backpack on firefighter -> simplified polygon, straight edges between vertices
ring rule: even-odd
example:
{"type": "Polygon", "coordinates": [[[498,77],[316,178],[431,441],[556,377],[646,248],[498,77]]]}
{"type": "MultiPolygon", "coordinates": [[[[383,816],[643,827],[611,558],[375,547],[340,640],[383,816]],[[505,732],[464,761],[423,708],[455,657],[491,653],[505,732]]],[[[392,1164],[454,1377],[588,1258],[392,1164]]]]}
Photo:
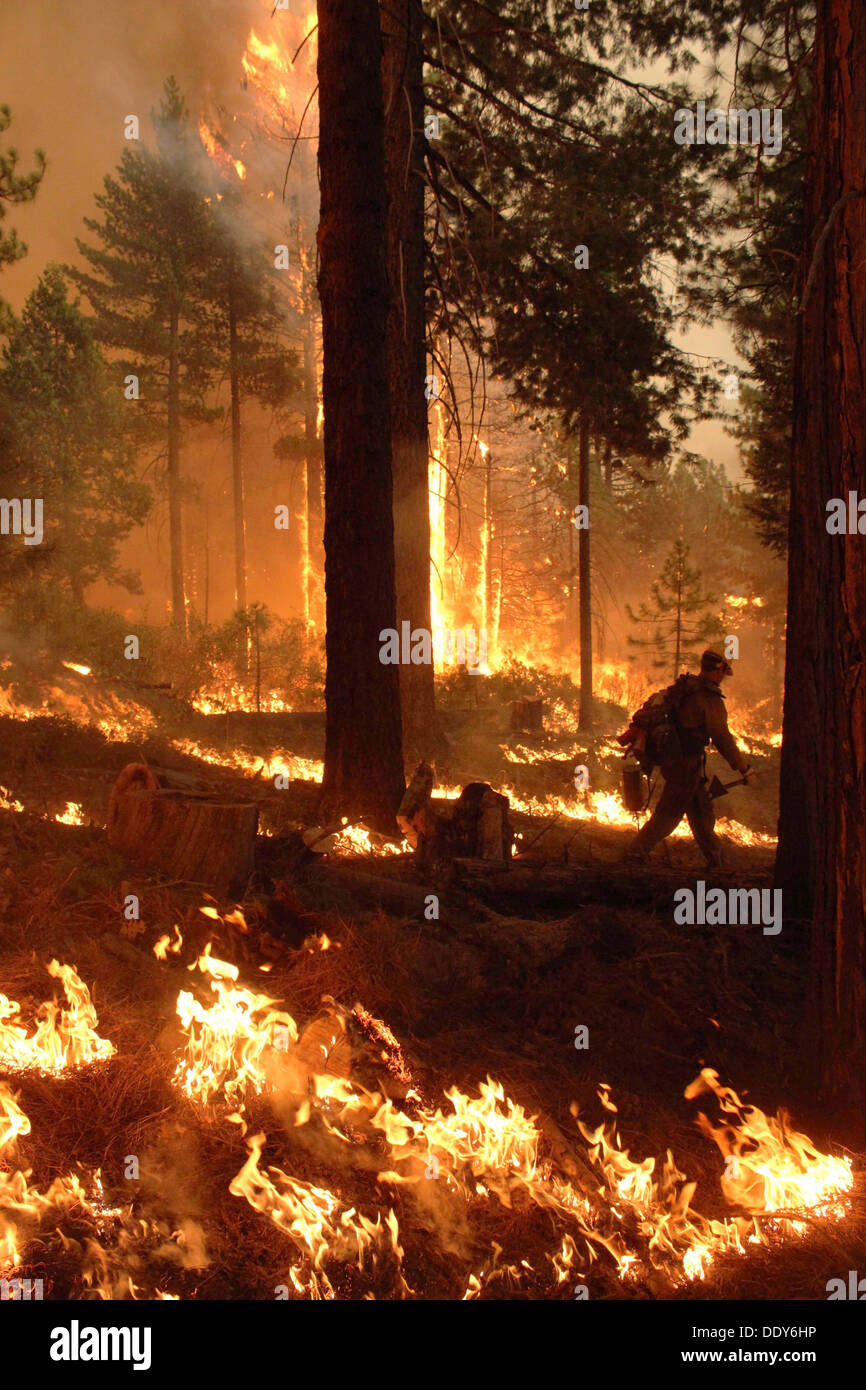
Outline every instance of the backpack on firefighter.
{"type": "Polygon", "coordinates": [[[651,695],[632,717],[629,728],[618,740],[627,750],[622,772],[623,800],[626,807],[632,814],[638,815],[645,811],[650,800],[654,784],[647,782],[655,767],[661,763],[675,761],[685,755],[675,712],[684,698],[694,690],[696,682],[692,676],[684,673],[671,685],[651,695]]]}
{"type": "Polygon", "coordinates": [[[695,677],[684,673],[671,685],[651,695],[632,717],[630,727],[640,729],[645,735],[645,746],[637,756],[643,770],[648,776],[657,764],[679,760],[685,753],[675,713],[685,698],[694,691],[696,684],[695,677]]]}
{"type": "Polygon", "coordinates": [[[626,733],[620,735],[619,740],[637,760],[642,772],[648,776],[659,763],[672,763],[686,754],[677,720],[677,710],[687,695],[691,695],[696,683],[694,676],[679,676],[674,683],[650,696],[632,716],[626,733]]]}
{"type": "Polygon", "coordinates": [[[626,734],[620,734],[619,743],[627,746],[626,760],[623,764],[623,801],[633,817],[641,815],[648,807],[655,784],[648,780],[658,763],[669,763],[685,756],[677,720],[677,709],[695,687],[694,676],[680,676],[674,683],[650,696],[632,716],[626,734]]]}

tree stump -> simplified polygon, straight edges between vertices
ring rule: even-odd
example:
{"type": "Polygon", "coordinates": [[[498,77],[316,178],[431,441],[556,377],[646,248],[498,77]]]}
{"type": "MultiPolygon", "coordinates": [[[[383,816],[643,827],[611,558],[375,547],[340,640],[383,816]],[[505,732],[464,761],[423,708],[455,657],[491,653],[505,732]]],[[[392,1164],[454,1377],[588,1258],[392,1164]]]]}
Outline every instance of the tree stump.
{"type": "Polygon", "coordinates": [[[252,872],[259,809],[253,802],[231,801],[213,792],[209,785],[197,776],[130,763],[121,771],[110,793],[107,827],[108,845],[143,863],[179,879],[226,889],[246,883],[252,872]]]}
{"type": "Polygon", "coordinates": [[[397,811],[397,823],[412,847],[416,849],[422,836],[431,839],[435,834],[437,818],[430,805],[434,782],[434,771],[430,764],[423,761],[418,764],[397,811]]]}
{"type": "Polygon", "coordinates": [[[543,700],[539,698],[522,698],[512,702],[511,709],[511,730],[517,732],[542,733],[544,728],[545,705],[543,700]]]}
{"type": "Polygon", "coordinates": [[[510,861],[514,837],[508,816],[509,798],[496,792],[486,783],[471,783],[464,787],[458,800],[450,804],[446,815],[434,811],[431,803],[434,775],[429,763],[420,762],[397,812],[398,823],[414,848],[416,861],[422,869],[439,869],[457,857],[499,861],[510,861]]]}
{"type": "Polygon", "coordinates": [[[509,797],[496,792],[487,783],[469,783],[462,791],[455,805],[450,825],[452,857],[502,861],[510,861],[513,841],[513,832],[508,819],[509,797]]]}

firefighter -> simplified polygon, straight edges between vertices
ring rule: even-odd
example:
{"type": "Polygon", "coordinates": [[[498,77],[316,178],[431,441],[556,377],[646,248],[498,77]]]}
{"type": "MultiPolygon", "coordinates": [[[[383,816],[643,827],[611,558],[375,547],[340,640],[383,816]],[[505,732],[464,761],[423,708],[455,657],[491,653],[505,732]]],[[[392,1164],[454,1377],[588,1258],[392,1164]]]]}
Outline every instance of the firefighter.
{"type": "Polygon", "coordinates": [[[675,829],[685,814],[695,840],[705,856],[707,867],[722,867],[721,843],[716,835],[714,806],[707,789],[706,746],[710,741],[734,770],[747,778],[749,766],[728,727],[721,682],[734,673],[725,658],[712,650],[706,650],[701,657],[700,674],[689,678],[693,686],[678,706],[674,716],[682,752],[681,758],[660,764],[665,788],[652,815],[636,836],[624,858],[631,863],[645,862],[651,851],[675,829]]]}

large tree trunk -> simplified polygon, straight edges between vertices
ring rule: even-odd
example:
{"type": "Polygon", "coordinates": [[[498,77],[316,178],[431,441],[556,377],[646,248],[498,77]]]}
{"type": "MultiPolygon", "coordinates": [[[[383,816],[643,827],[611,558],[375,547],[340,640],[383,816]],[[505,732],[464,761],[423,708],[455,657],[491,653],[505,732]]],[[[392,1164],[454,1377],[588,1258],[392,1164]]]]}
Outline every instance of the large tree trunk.
{"type": "MultiPolygon", "coordinates": [[[[388,198],[388,262],[391,290],[387,345],[388,372],[391,410],[397,625],[407,619],[413,629],[431,630],[429,481],[427,403],[425,397],[426,353],[424,197],[424,110],[421,0],[395,0],[380,11],[383,40],[383,86],[385,106],[385,161],[388,198]]],[[[433,662],[400,667],[400,687],[404,748],[407,759],[436,756],[433,662]]]]}
{"type": "Polygon", "coordinates": [[[168,493],[172,608],[172,623],[186,632],[186,610],[184,586],[180,468],[180,408],[179,317],[177,308],[172,306],[169,330],[168,390],[167,399],[168,435],[167,483],[168,493]]]}
{"type": "Polygon", "coordinates": [[[820,0],[814,61],[814,87],[794,391],[795,406],[789,561],[789,607],[777,876],[792,934],[800,922],[812,920],[812,1016],[821,1037],[820,1048],[808,1049],[829,1092],[856,1115],[866,1100],[866,688],[866,535],[829,535],[826,528],[828,500],[866,494],[866,7],[846,0],[820,0]]]}
{"type": "Polygon", "coordinates": [[[318,397],[316,367],[316,333],[317,311],[312,274],[307,263],[307,249],[301,248],[303,271],[303,310],[304,314],[303,357],[304,416],[306,505],[306,553],[304,559],[304,604],[306,621],[318,627],[322,620],[320,584],[323,567],[322,537],[323,533],[321,448],[318,436],[318,397]]]}
{"type": "Polygon", "coordinates": [[[231,440],[235,550],[235,608],[245,610],[247,605],[246,582],[245,515],[243,465],[241,447],[241,429],[237,321],[234,290],[230,285],[229,292],[229,329],[231,424],[231,440]]]}
{"type": "Polygon", "coordinates": [[[393,504],[388,387],[385,350],[388,312],[388,284],[386,266],[386,201],[380,31],[377,0],[318,0],[318,33],[320,220],[318,234],[324,358],[323,386],[325,482],[326,650],[326,740],[322,812],[359,815],[384,828],[392,826],[403,788],[398,668],[380,661],[380,631],[395,628],[393,504]]]}
{"type": "MultiPolygon", "coordinates": [[[[588,525],[582,525],[578,532],[579,603],[580,607],[580,683],[579,726],[582,731],[591,728],[593,719],[592,688],[593,684],[591,574],[590,561],[590,531],[588,525]]],[[[580,425],[579,448],[579,505],[586,507],[588,518],[590,478],[590,445],[589,424],[582,420],[580,425]]]]}

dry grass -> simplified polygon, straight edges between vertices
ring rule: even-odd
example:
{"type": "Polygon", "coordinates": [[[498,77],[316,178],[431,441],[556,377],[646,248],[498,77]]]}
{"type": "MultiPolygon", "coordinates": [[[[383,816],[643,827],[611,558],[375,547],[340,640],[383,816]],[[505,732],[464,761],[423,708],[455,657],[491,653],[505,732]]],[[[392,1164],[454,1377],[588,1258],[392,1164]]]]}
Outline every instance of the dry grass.
{"type": "MultiPolygon", "coordinates": [[[[710,1216],[719,1214],[720,1156],[697,1132],[681,1091],[703,1060],[727,1070],[734,1086],[751,1085],[757,1101],[769,1110],[793,1094],[801,973],[757,937],[696,936],[690,941],[653,913],[587,906],[561,922],[523,921],[469,908],[441,923],[399,922],[385,915],[298,911],[300,930],[329,936],[332,946],[289,948],[268,918],[265,890],[247,905],[248,931],[203,917],[201,891],[137,876],[106,850],[101,833],[42,819],[42,805],[89,798],[95,820],[116,770],[140,750],[107,743],[91,731],[33,730],[0,720],[0,756],[10,751],[8,786],[32,811],[24,815],[0,812],[0,991],[20,1002],[26,1019],[56,990],[44,967],[52,957],[74,964],[92,992],[101,1031],[119,1050],[113,1059],[64,1077],[7,1076],[33,1126],[18,1152],[41,1189],[57,1176],[101,1168],[109,1205],[128,1206],[163,1232],[126,1248],[119,1223],[74,1210],[55,1222],[74,1240],[97,1239],[149,1298],[158,1287],[187,1297],[270,1299],[299,1257],[289,1239],[228,1188],[247,1155],[243,1135],[217,1111],[206,1113],[182,1098],[171,1080],[176,1061],[171,1030],[177,992],[197,979],[186,971],[209,938],[215,955],[238,962],[244,983],[284,1003],[301,1026],[317,1012],[325,995],[350,1009],[357,1002],[387,1022],[402,1044],[416,1084],[434,1109],[452,1084],[469,1093],[489,1073],[528,1111],[555,1123],[575,1151],[582,1145],[569,1109],[575,1098],[592,1117],[598,1080],[614,1085],[624,1141],[637,1157],[672,1148],[681,1169],[698,1182],[696,1206],[710,1216]],[[206,1250],[206,1264],[155,1251],[179,1228],[197,1232],[206,1250]],[[185,939],[182,956],[157,965],[151,944],[177,923],[185,939]],[[124,938],[123,899],[129,891],[141,895],[143,931],[133,942],[124,938]],[[580,1021],[590,1026],[590,1053],[575,1052],[572,1033],[580,1021]],[[123,1176],[129,1154],[141,1160],[138,1183],[123,1176]]],[[[508,1211],[494,1199],[422,1205],[420,1192],[377,1184],[376,1171],[391,1164],[370,1142],[347,1146],[327,1137],[317,1119],[300,1129],[285,1126],[266,1101],[255,1102],[247,1120],[269,1136],[264,1161],[341,1195],[345,1203],[371,1215],[392,1205],[399,1219],[406,1282],[418,1298],[460,1298],[470,1271],[484,1268],[495,1240],[505,1265],[526,1259],[534,1268],[518,1280],[490,1277],[488,1297],[568,1298],[569,1290],[554,1286],[547,1258],[562,1237],[551,1215],[519,1197],[508,1211]]],[[[707,1282],[685,1288],[621,1282],[603,1258],[591,1270],[591,1297],[824,1298],[827,1279],[866,1265],[866,1210],[859,1192],[845,1223],[819,1222],[806,1238],[718,1262],[707,1282]]],[[[28,1249],[29,1272],[47,1273],[53,1297],[85,1297],[81,1253],[65,1248],[48,1221],[28,1249]]],[[[401,1291],[393,1260],[364,1273],[330,1262],[327,1271],[340,1297],[398,1297],[401,1291]]],[[[601,831],[595,845],[602,861],[622,842],[622,832],[601,831]]],[[[545,1153],[556,1150],[551,1130],[542,1141],[545,1153]]],[[[171,757],[155,745],[151,761],[171,757]]]]}

